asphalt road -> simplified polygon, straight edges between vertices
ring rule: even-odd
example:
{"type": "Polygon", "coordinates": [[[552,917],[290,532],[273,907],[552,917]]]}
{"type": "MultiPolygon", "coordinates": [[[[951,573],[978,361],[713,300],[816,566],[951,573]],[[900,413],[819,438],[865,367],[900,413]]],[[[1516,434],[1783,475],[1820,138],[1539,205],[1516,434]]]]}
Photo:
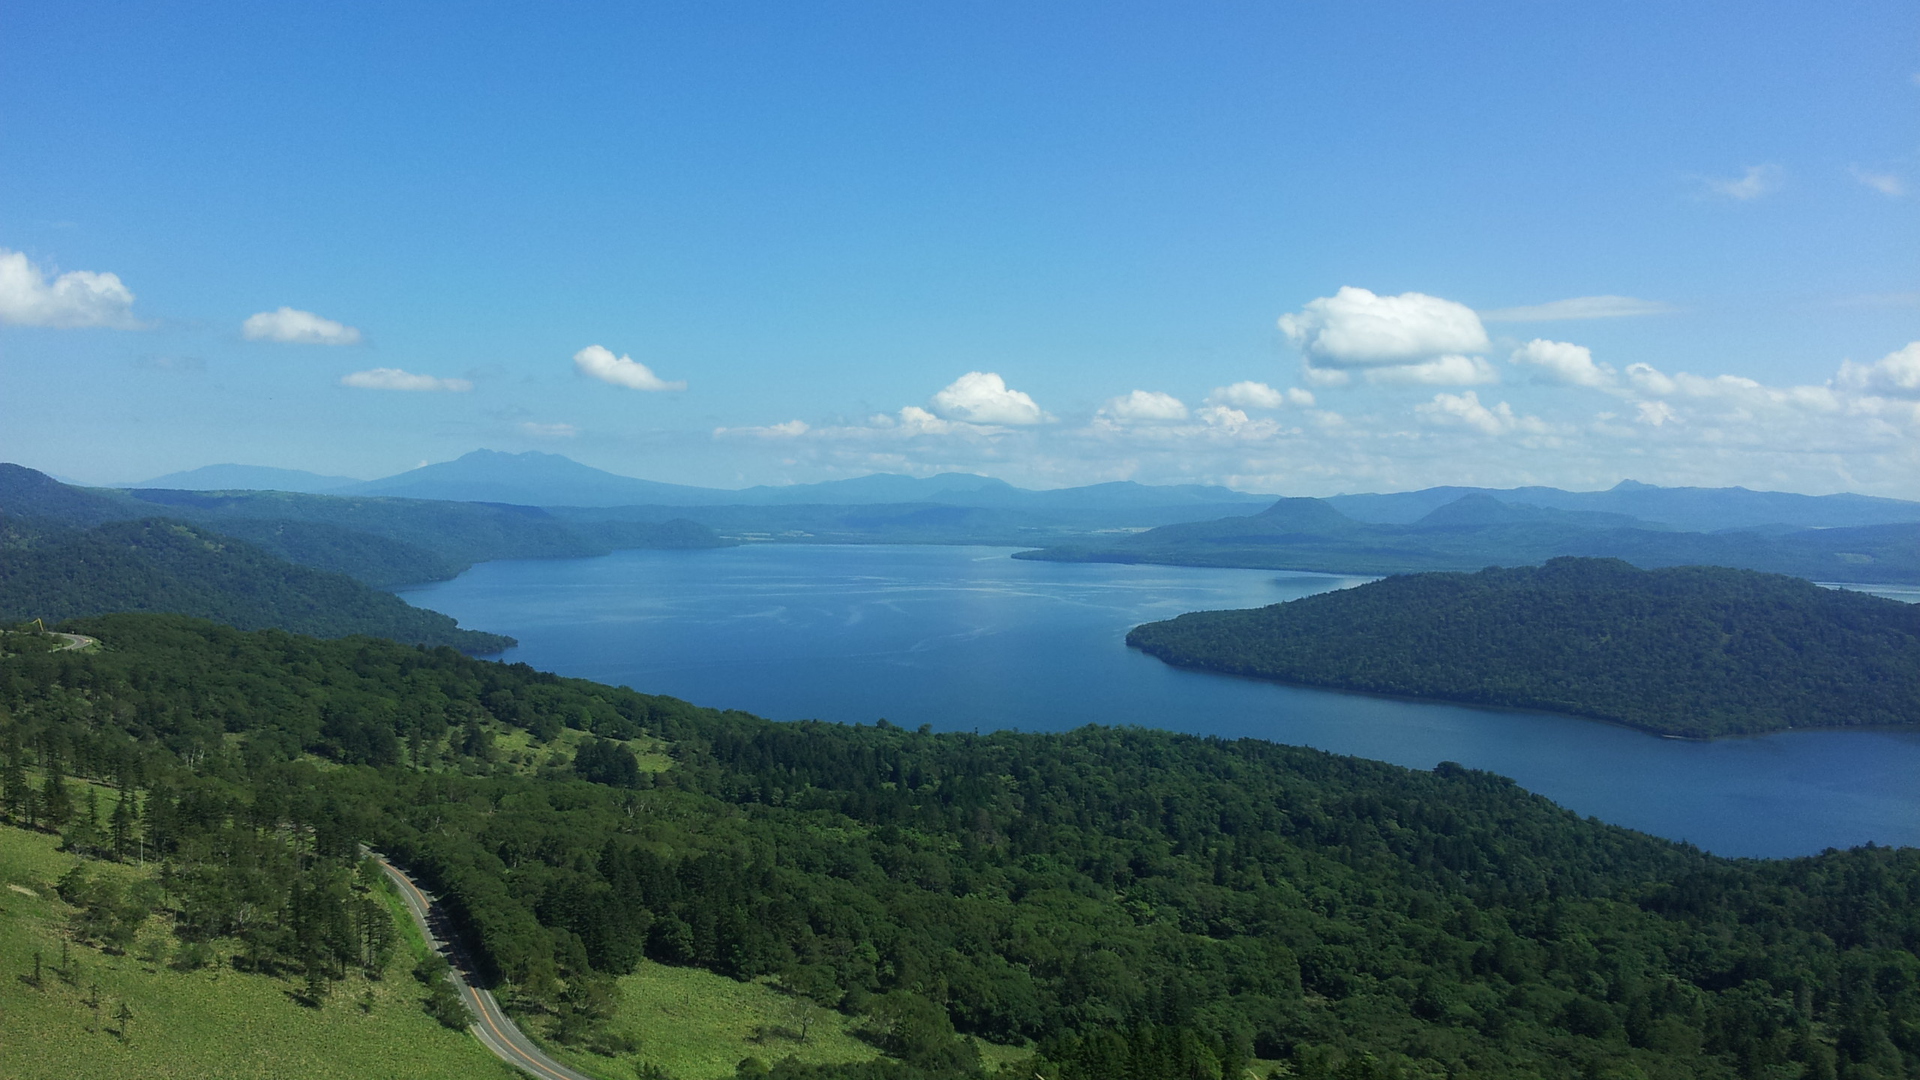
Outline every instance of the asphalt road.
{"type": "Polygon", "coordinates": [[[49,632],[52,636],[66,639],[68,643],[54,651],[63,651],[78,650],[97,643],[97,639],[82,635],[62,632],[49,632]]]}
{"type": "Polygon", "coordinates": [[[432,947],[448,959],[451,965],[450,977],[472,1016],[476,1018],[468,1030],[502,1060],[542,1080],[596,1080],[560,1063],[541,1052],[501,1010],[491,993],[475,984],[474,971],[462,949],[453,941],[443,908],[402,870],[377,854],[373,856],[397,887],[414,920],[432,947]]]}

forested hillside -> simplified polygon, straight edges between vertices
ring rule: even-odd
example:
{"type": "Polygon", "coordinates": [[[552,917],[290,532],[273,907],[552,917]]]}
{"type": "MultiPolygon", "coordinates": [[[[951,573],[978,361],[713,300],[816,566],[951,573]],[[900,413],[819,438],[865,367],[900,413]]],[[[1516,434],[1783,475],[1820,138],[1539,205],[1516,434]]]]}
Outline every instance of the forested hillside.
{"type": "Polygon", "coordinates": [[[451,578],[478,562],[511,558],[556,558],[601,555],[620,548],[706,549],[726,545],[709,527],[673,516],[647,521],[564,521],[536,507],[389,498],[345,497],[274,492],[214,492],[141,489],[121,491],[76,488],[19,465],[0,463],[0,514],[37,526],[81,527],[156,517],[186,520],[207,531],[243,540],[291,563],[344,574],[379,588],[451,578]]]}
{"type": "Polygon", "coordinates": [[[71,623],[104,643],[99,654],[27,653],[0,660],[4,810],[110,856],[139,844],[167,860],[173,918],[191,934],[238,937],[261,964],[324,982],[346,959],[297,966],[302,949],[323,949],[331,904],[358,840],[382,847],[440,887],[516,1009],[556,1040],[604,1039],[613,976],[647,958],[745,977],[775,976],[794,992],[861,1016],[892,1061],[870,1066],[775,1066],[777,1077],[955,1078],[979,1069],[965,1032],[1030,1045],[1034,1057],[1002,1074],[1012,1078],[1240,1077],[1253,1054],[1304,1077],[1896,1077],[1920,1075],[1920,852],[1870,848],[1787,861],[1729,861],[1572,815],[1498,777],[1445,764],[1431,774],[1274,744],[1092,728],[1061,735],[963,735],[767,720],[370,638],[325,642],[171,617],[123,615],[71,623]],[[100,834],[55,787],[76,773],[116,784],[140,812],[100,834]],[[633,766],[663,739],[673,762],[663,773],[633,766]]]}
{"type": "Polygon", "coordinates": [[[366,633],[415,644],[446,645],[472,652],[498,652],[514,644],[512,638],[460,628],[448,615],[417,608],[342,574],[292,564],[246,543],[165,518],[110,523],[83,530],[35,529],[0,517],[0,541],[6,545],[0,564],[0,622],[40,619],[51,622],[76,616],[128,611],[177,613],[214,619],[242,629],[275,628],[327,638],[366,633]]]}
{"type": "Polygon", "coordinates": [[[1407,575],[1259,609],[1194,613],[1134,628],[1127,643],[1170,663],[1320,686],[1552,711],[1625,723],[1663,733],[1709,736],[1816,726],[1909,724],[1920,722],[1920,606],[1818,586],[1790,577],[1714,567],[1640,570],[1618,560],[1561,558],[1542,567],[1407,575]]]}

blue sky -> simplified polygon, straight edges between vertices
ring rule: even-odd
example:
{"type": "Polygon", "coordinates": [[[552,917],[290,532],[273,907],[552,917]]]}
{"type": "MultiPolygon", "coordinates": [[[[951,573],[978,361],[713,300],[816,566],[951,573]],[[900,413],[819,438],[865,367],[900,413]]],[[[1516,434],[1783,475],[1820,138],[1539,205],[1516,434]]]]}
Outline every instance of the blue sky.
{"type": "Polygon", "coordinates": [[[631,476],[725,486],[957,468],[1041,487],[1124,478],[1312,494],[1457,483],[1604,486],[1620,479],[1920,496],[1920,14],[1912,5],[1172,4],[777,4],[223,7],[20,3],[0,33],[0,456],[88,482],[125,481],[225,460],[371,477],[482,447],[553,450],[631,476]]]}

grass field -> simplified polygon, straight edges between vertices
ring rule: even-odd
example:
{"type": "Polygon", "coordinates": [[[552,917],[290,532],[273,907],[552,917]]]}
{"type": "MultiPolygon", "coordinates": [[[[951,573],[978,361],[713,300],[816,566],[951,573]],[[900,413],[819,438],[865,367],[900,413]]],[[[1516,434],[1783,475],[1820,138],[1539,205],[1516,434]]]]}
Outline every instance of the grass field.
{"type": "MultiPolygon", "coordinates": [[[[225,963],[187,974],[139,959],[148,941],[167,934],[159,919],[150,922],[129,954],[116,957],[86,946],[69,947],[78,974],[71,985],[56,972],[70,909],[57,898],[52,885],[78,858],[57,852],[57,837],[0,826],[0,1077],[9,1080],[70,1080],[81,1077],[216,1080],[302,1080],[306,1078],[496,1080],[519,1077],[470,1036],[441,1027],[420,1009],[421,988],[409,975],[412,951],[400,948],[384,979],[372,983],[356,976],[338,985],[321,1010],[296,1003],[289,982],[238,972],[225,963]],[[113,1017],[122,1001],[132,1012],[123,1041],[113,1017]],[[96,982],[101,1004],[97,1031],[87,1001],[96,982]],[[35,950],[43,956],[41,989],[30,985],[35,950]],[[371,1012],[361,1009],[364,992],[372,989],[371,1012]]],[[[138,874],[137,868],[99,864],[105,873],[138,874]]]]}
{"type": "Polygon", "coordinates": [[[749,1056],[771,1063],[791,1055],[810,1063],[862,1061],[879,1056],[875,1048],[849,1033],[855,1022],[840,1013],[820,1008],[804,1042],[795,1037],[794,998],[762,983],[742,983],[706,971],[644,962],[637,973],[619,979],[624,1000],[610,1027],[638,1041],[639,1051],[619,1062],[599,1055],[546,1043],[556,1056],[578,1068],[604,1076],[629,1077],[639,1063],[657,1064],[678,1080],[712,1080],[734,1076],[738,1062],[749,1056]]]}
{"type": "MultiPolygon", "coordinates": [[[[644,961],[637,973],[619,979],[624,999],[611,1027],[635,1039],[639,1052],[617,1060],[543,1041],[556,1058],[595,1075],[625,1078],[644,1064],[658,1065],[676,1080],[719,1080],[733,1077],[740,1060],[754,1056],[769,1064],[791,1056],[808,1063],[832,1063],[870,1060],[880,1056],[876,1048],[852,1034],[860,1022],[835,1011],[815,1008],[805,1042],[799,1040],[795,998],[762,982],[743,983],[699,969],[674,967],[644,961]]],[[[978,1043],[989,1072],[1003,1062],[1027,1057],[1033,1050],[978,1043]]]]}

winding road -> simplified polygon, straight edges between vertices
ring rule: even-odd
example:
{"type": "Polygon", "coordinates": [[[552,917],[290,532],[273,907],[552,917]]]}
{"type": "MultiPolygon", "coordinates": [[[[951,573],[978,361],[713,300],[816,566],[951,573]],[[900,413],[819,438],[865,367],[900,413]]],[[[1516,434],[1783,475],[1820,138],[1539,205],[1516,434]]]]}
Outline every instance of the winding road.
{"type": "Polygon", "coordinates": [[[449,975],[475,1022],[468,1028],[477,1039],[502,1060],[542,1080],[596,1080],[547,1056],[505,1015],[490,992],[476,985],[475,970],[453,936],[443,907],[402,870],[375,852],[373,856],[397,887],[413,919],[430,945],[451,962],[449,975]]]}

